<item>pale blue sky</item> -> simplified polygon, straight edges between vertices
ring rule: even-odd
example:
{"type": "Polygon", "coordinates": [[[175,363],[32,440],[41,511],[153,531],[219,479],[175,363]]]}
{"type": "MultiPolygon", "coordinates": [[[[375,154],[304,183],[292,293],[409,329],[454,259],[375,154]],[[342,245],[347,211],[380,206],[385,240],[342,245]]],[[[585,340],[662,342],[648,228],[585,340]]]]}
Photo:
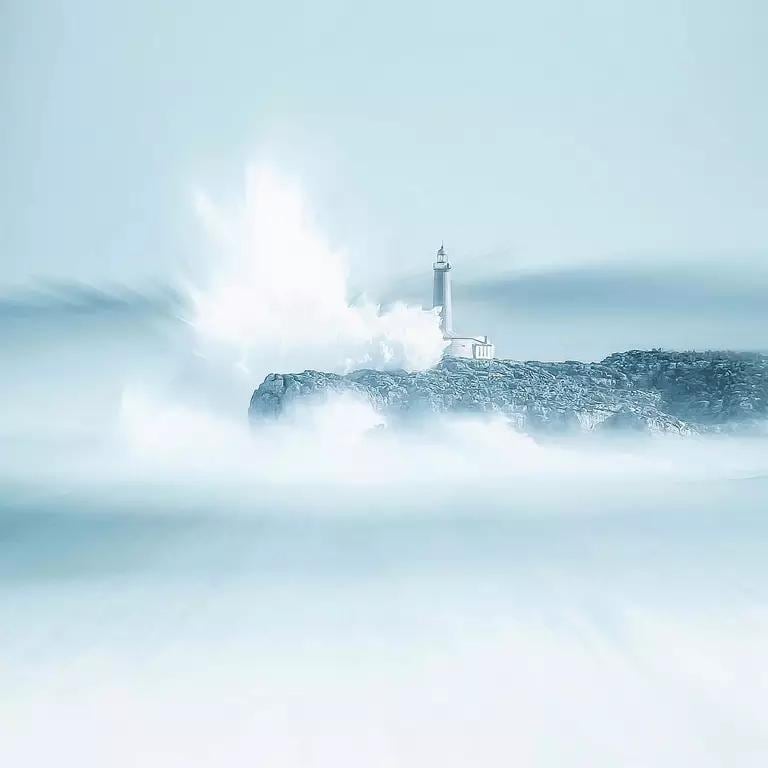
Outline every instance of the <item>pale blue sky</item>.
{"type": "Polygon", "coordinates": [[[56,0],[1,0],[0,21],[2,143],[0,147],[0,285],[17,284],[41,277],[134,283],[164,279],[183,267],[201,239],[190,204],[190,190],[198,184],[225,198],[236,196],[244,164],[250,156],[265,157],[304,179],[328,237],[349,249],[358,282],[382,282],[384,269],[408,273],[420,268],[442,237],[462,263],[479,267],[490,253],[500,265],[663,256],[763,259],[768,217],[768,4],[755,0],[542,0],[538,2],[240,2],[56,0]]]}

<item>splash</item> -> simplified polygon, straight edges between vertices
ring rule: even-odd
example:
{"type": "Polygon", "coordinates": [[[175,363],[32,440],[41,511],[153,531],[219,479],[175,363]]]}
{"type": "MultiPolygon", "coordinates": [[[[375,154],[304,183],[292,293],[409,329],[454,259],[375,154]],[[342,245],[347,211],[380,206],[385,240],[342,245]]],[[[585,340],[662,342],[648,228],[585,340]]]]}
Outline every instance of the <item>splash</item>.
{"type": "Polygon", "coordinates": [[[193,291],[194,324],[204,355],[220,357],[224,351],[231,356],[236,367],[251,378],[275,370],[313,367],[341,373],[361,367],[423,369],[439,361],[444,344],[435,313],[399,303],[386,312],[368,298],[353,304],[348,301],[348,270],[346,253],[331,248],[316,230],[299,187],[273,171],[258,166],[247,169],[244,202],[232,213],[220,207],[206,193],[198,193],[196,210],[217,251],[216,267],[204,287],[193,291]]]}

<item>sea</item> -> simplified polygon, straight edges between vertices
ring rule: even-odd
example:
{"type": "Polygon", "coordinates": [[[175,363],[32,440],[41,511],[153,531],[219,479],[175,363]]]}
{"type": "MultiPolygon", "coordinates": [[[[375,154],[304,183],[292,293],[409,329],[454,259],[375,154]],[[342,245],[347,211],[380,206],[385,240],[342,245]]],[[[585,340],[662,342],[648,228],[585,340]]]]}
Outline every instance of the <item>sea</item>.
{"type": "Polygon", "coordinates": [[[364,404],[343,400],[313,403],[279,424],[248,427],[247,401],[272,362],[258,372],[204,351],[176,293],[50,286],[0,303],[0,765],[132,768],[487,767],[764,767],[768,758],[768,445],[762,438],[711,437],[537,441],[500,422],[456,418],[394,431],[364,404]]]}

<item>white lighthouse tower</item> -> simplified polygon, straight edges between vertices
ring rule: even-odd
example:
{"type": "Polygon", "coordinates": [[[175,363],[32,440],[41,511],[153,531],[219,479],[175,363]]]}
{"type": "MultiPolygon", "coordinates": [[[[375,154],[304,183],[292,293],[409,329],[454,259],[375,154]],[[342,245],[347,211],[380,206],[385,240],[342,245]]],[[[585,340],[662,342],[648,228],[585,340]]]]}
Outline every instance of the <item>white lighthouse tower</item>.
{"type": "Polygon", "coordinates": [[[437,253],[437,257],[433,265],[433,309],[439,310],[441,320],[440,325],[444,339],[449,342],[443,356],[488,360],[495,358],[495,346],[489,341],[488,336],[476,337],[455,335],[453,331],[452,297],[451,288],[451,265],[446,256],[444,246],[443,243],[437,253]]]}
{"type": "Polygon", "coordinates": [[[441,329],[445,338],[452,336],[452,305],[450,265],[446,258],[444,246],[442,243],[433,266],[433,308],[440,310],[441,324],[441,329]]]}

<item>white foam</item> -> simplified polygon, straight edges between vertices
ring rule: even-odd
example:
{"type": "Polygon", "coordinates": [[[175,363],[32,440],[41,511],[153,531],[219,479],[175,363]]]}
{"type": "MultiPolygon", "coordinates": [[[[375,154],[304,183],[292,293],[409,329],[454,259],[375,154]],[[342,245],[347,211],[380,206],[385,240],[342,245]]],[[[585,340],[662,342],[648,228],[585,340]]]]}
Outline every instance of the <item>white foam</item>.
{"type": "Polygon", "coordinates": [[[330,247],[316,229],[299,186],[267,168],[254,166],[247,169],[244,200],[236,210],[225,210],[203,192],[197,194],[197,212],[214,247],[209,274],[203,285],[193,289],[193,322],[203,354],[222,359],[226,351],[232,364],[253,378],[274,370],[313,367],[330,371],[349,371],[359,367],[423,369],[438,361],[444,346],[436,314],[399,303],[387,311],[368,299],[351,304],[348,295],[348,261],[345,252],[330,247]]]}

